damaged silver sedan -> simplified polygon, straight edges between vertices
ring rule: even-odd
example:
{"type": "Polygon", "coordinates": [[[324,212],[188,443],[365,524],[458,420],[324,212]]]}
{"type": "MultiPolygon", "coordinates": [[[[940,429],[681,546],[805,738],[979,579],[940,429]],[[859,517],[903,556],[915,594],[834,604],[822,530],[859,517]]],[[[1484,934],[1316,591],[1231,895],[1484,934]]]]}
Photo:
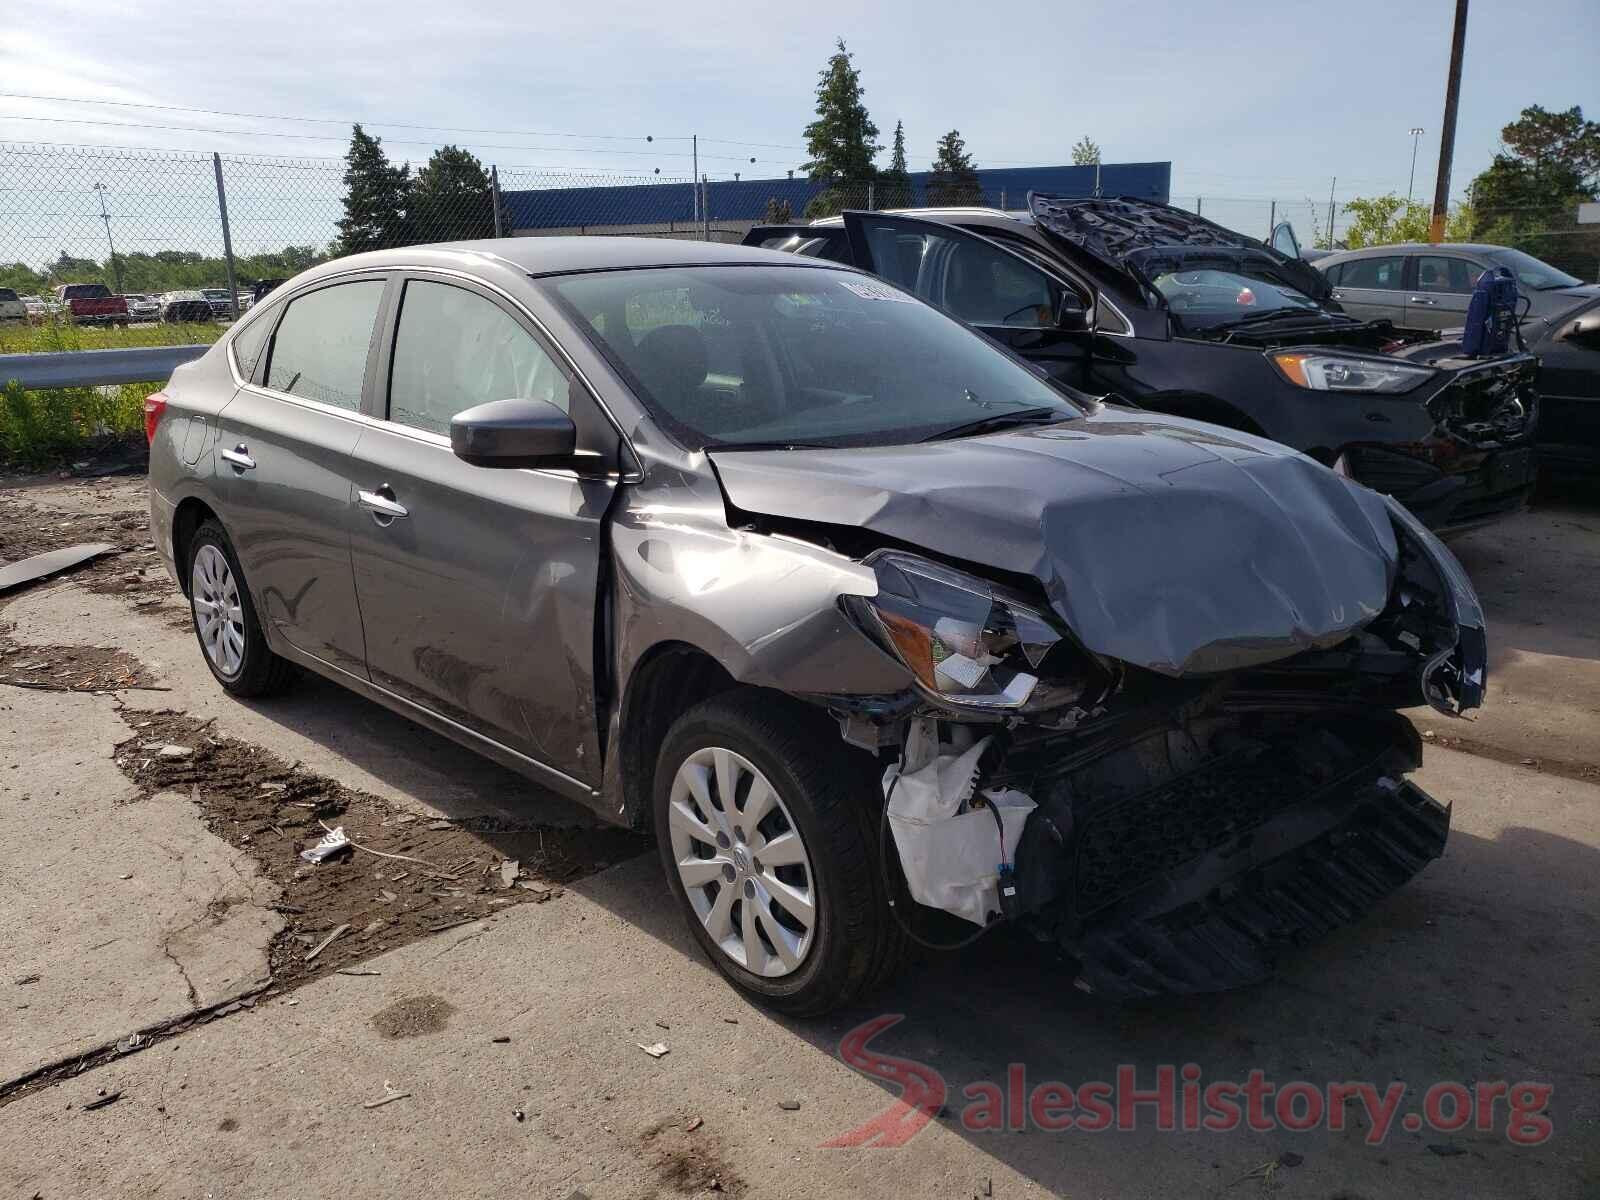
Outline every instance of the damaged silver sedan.
{"type": "Polygon", "coordinates": [[[655,831],[670,888],[707,955],[736,986],[789,1013],[824,1012],[890,974],[907,942],[956,943],[1004,921],[1027,925],[1071,957],[1079,988],[1110,998],[1227,988],[1265,976],[1280,952],[1360,915],[1443,851],[1449,811],[1406,780],[1421,746],[1397,709],[1424,702],[1454,714],[1480,703],[1486,660],[1482,612],[1451,554],[1400,506],[1275,443],[1185,419],[1119,409],[1056,385],[950,317],[871,276],[786,254],[658,239],[547,238],[410,248],[340,259],[283,284],[147,404],[153,533],[192,606],[199,649],[220,685],[241,697],[280,691],[300,668],[331,678],[626,824],[655,831]]]}

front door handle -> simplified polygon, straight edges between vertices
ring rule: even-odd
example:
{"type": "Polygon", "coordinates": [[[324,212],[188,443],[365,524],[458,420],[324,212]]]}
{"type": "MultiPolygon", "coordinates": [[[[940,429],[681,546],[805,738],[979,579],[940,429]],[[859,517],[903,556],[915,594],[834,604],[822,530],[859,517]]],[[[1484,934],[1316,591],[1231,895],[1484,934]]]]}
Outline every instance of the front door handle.
{"type": "Polygon", "coordinates": [[[1427,297],[1414,295],[1409,297],[1408,302],[1413,304],[1435,306],[1439,303],[1438,300],[1427,297]]]}
{"type": "Polygon", "coordinates": [[[394,500],[392,489],[386,484],[373,491],[358,490],[357,494],[360,505],[368,509],[380,524],[386,524],[393,519],[408,517],[408,509],[394,500]]]}
{"type": "Polygon", "coordinates": [[[220,452],[220,457],[238,471],[252,470],[257,466],[256,461],[249,455],[247,445],[241,441],[233,450],[224,450],[220,452]]]}

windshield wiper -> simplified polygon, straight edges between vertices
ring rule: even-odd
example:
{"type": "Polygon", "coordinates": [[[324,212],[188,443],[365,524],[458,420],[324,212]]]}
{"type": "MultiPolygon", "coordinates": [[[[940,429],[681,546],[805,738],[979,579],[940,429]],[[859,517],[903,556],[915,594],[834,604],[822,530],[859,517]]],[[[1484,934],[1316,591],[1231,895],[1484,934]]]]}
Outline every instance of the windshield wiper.
{"type": "Polygon", "coordinates": [[[1069,411],[1045,406],[1036,406],[1000,413],[994,413],[982,418],[945,429],[921,440],[928,442],[980,435],[1017,426],[1039,424],[1051,424],[1070,419],[1074,414],[1069,411]]]}
{"type": "Polygon", "coordinates": [[[1341,315],[1328,312],[1318,307],[1284,307],[1253,313],[1228,321],[1216,323],[1206,328],[1213,330],[1233,328],[1245,325],[1280,319],[1286,316],[1304,317],[1308,316],[1320,319],[1334,319],[1341,315]]]}

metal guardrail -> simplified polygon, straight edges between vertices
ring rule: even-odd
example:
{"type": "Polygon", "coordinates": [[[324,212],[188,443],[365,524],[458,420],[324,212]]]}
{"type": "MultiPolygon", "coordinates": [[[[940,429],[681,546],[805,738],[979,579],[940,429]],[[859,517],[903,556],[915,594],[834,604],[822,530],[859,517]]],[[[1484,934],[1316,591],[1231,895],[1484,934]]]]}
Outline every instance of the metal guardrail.
{"type": "Polygon", "coordinates": [[[198,358],[211,348],[208,344],[193,345],[134,347],[93,350],[0,355],[0,385],[16,380],[24,389],[41,389],[95,386],[166,380],[178,366],[198,358]]]}

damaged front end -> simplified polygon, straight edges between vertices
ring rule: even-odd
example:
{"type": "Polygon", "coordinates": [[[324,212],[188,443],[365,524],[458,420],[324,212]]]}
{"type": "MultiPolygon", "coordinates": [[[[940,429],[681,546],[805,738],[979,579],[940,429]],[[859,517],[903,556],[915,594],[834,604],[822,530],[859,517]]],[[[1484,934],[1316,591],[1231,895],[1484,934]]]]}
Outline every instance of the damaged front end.
{"type": "Polygon", "coordinates": [[[1482,614],[1469,583],[1447,550],[1398,504],[1388,503],[1397,551],[1387,606],[1340,637],[1264,662],[1246,653],[1235,668],[1163,672],[1091,651],[1043,599],[899,549],[881,549],[864,559],[878,578],[877,594],[839,600],[851,622],[910,670],[914,697],[856,697],[831,704],[848,740],[876,751],[884,765],[885,819],[911,899],[982,928],[1002,918],[1024,924],[1075,959],[1079,988],[1109,998],[1223,990],[1264,978],[1282,952],[1357,919],[1443,852],[1450,812],[1404,777],[1421,763],[1420,739],[1397,709],[1425,702],[1453,716],[1481,703],[1486,657],[1482,614]]]}

